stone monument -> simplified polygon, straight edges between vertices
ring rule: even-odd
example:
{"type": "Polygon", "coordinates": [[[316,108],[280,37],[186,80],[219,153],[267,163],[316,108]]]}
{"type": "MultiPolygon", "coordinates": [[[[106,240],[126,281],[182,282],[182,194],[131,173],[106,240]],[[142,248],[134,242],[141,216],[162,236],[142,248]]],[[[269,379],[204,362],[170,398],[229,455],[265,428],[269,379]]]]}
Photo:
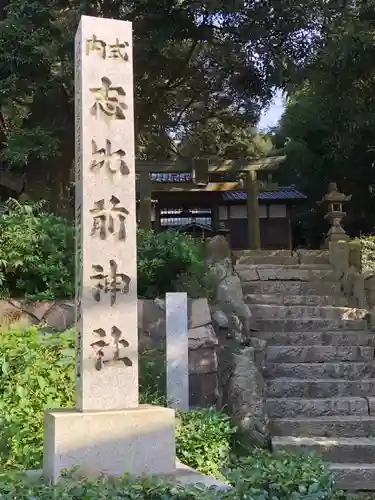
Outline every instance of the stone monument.
{"type": "Polygon", "coordinates": [[[76,359],[77,400],[75,409],[47,410],[45,416],[44,476],[55,484],[59,478],[61,469],[69,469],[77,466],[84,474],[96,475],[102,473],[110,475],[172,474],[175,470],[174,411],[166,408],[138,405],[137,271],[136,246],[136,206],[134,150],[132,28],[131,22],[82,16],[75,40],[75,120],[76,162],[75,166],[76,202],[76,320],[77,336],[76,359]]]}
{"type": "Polygon", "coordinates": [[[344,241],[348,241],[350,238],[345,232],[341,224],[342,219],[346,216],[346,212],[343,211],[343,204],[349,202],[351,199],[352,195],[346,195],[338,191],[337,184],[333,182],[329,184],[328,193],[317,203],[327,208],[327,213],[324,218],[329,222],[331,226],[325,239],[324,247],[329,249],[329,244],[344,241]]]}

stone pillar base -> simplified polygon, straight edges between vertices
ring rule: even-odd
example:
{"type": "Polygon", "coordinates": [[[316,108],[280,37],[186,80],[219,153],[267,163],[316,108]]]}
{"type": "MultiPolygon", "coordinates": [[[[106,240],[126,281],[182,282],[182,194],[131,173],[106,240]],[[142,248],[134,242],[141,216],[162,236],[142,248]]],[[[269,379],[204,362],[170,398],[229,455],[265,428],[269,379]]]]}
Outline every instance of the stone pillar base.
{"type": "Polygon", "coordinates": [[[113,411],[94,411],[80,412],[74,409],[46,410],[45,415],[45,426],[43,471],[45,479],[56,484],[61,474],[61,470],[75,467],[86,476],[93,477],[103,474],[114,476],[120,476],[126,473],[137,476],[144,475],[174,474],[176,468],[174,424],[174,413],[172,409],[146,405],[135,408],[113,411]]]}

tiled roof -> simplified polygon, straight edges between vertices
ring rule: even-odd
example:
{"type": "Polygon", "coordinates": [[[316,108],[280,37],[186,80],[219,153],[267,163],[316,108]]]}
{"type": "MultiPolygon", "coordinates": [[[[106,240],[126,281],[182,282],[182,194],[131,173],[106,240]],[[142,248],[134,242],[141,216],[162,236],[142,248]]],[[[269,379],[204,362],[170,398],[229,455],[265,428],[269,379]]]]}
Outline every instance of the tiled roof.
{"type": "Polygon", "coordinates": [[[188,172],[182,173],[176,173],[167,172],[163,173],[152,173],[150,174],[151,180],[155,182],[166,183],[190,182],[192,181],[192,173],[188,172]]]}
{"type": "MultiPolygon", "coordinates": [[[[308,198],[305,195],[301,193],[293,186],[285,186],[280,188],[276,191],[265,191],[259,192],[259,200],[265,201],[292,200],[303,200],[308,198]]],[[[224,202],[239,201],[247,201],[247,192],[243,190],[239,190],[237,191],[223,191],[221,195],[224,202]]]]}

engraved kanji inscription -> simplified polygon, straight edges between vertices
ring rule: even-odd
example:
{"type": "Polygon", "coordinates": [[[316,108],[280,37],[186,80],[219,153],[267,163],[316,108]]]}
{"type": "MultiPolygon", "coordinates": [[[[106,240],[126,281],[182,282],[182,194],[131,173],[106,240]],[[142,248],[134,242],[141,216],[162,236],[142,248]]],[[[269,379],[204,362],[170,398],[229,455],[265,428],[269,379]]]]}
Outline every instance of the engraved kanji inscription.
{"type": "Polygon", "coordinates": [[[124,90],[121,86],[112,86],[111,80],[106,77],[101,78],[102,83],[102,87],[92,88],[90,90],[95,98],[95,102],[91,108],[91,113],[98,117],[101,112],[106,116],[112,119],[125,119],[124,109],[125,111],[127,109],[127,105],[123,102],[123,98],[126,94],[124,90]]]}
{"type": "Polygon", "coordinates": [[[95,363],[95,367],[99,372],[103,367],[104,363],[112,361],[122,361],[127,366],[132,366],[132,360],[126,355],[129,347],[129,342],[124,338],[121,330],[116,326],[112,326],[110,335],[107,335],[106,331],[102,328],[98,328],[93,332],[98,339],[91,344],[91,346],[94,350],[96,356],[95,363]]]}
{"type": "Polygon", "coordinates": [[[91,232],[91,235],[99,234],[100,238],[104,240],[107,238],[108,234],[116,234],[119,240],[126,240],[126,235],[125,218],[129,213],[127,209],[120,205],[120,200],[116,197],[113,194],[109,202],[111,206],[107,209],[104,198],[94,203],[95,208],[91,209],[90,211],[93,216],[93,224],[91,232]]]}
{"type": "Polygon", "coordinates": [[[125,61],[126,63],[129,59],[129,57],[126,51],[126,47],[129,47],[129,43],[124,41],[122,43],[117,37],[116,39],[116,43],[114,44],[109,44],[108,47],[108,58],[121,59],[125,61]]]}
{"type": "Polygon", "coordinates": [[[91,39],[87,39],[85,44],[86,54],[87,55],[88,55],[92,52],[97,53],[101,58],[105,59],[106,57],[106,42],[97,38],[98,37],[94,34],[91,39]]]}
{"type": "Polygon", "coordinates": [[[101,300],[101,293],[110,294],[110,305],[113,306],[116,301],[117,293],[126,294],[129,292],[131,278],[125,274],[118,272],[118,265],[114,260],[110,260],[110,270],[109,274],[104,274],[104,268],[100,265],[93,265],[92,267],[94,274],[89,278],[96,282],[92,290],[94,300],[98,302],[101,300]]]}
{"type": "Polygon", "coordinates": [[[99,170],[103,167],[107,168],[110,172],[110,173],[114,174],[118,172],[122,175],[129,175],[129,169],[124,160],[126,154],[124,150],[120,149],[112,152],[112,145],[110,141],[106,139],[105,147],[99,149],[96,142],[92,139],[92,159],[90,163],[90,169],[94,170],[99,168],[99,170]]]}

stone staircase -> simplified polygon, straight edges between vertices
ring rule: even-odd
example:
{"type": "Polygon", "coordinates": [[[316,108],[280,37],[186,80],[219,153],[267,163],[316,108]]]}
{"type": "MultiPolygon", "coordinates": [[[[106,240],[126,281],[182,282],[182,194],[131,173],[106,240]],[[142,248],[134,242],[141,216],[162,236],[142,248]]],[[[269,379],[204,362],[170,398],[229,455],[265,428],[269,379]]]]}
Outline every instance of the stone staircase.
{"type": "Polygon", "coordinates": [[[328,259],[328,253],[307,251],[294,256],[290,251],[254,251],[243,253],[238,260],[235,268],[243,281],[244,294],[256,320],[259,331],[258,337],[268,342],[267,360],[264,374],[267,385],[267,405],[270,417],[273,447],[294,452],[305,450],[323,455],[332,470],[338,487],[353,491],[360,490],[375,490],[375,365],[374,356],[375,336],[367,330],[367,310],[349,308],[328,259]]]}

